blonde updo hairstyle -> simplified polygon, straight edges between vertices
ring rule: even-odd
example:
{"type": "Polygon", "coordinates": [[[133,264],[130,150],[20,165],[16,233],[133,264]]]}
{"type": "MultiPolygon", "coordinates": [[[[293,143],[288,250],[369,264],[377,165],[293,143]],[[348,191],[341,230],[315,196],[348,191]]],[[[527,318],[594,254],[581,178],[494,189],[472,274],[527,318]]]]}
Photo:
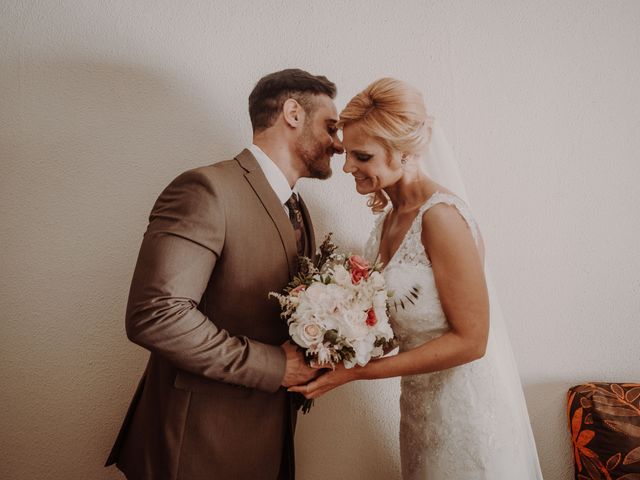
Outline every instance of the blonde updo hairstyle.
{"type": "MultiPolygon", "coordinates": [[[[351,124],[358,123],[367,135],[372,137],[381,144],[390,156],[394,151],[407,155],[418,155],[426,149],[431,136],[431,124],[432,120],[427,114],[423,98],[419,91],[405,82],[391,78],[382,78],[375,81],[350,100],[339,116],[338,127],[342,128],[351,124]]],[[[383,211],[389,201],[388,196],[381,189],[372,194],[367,204],[375,213],[383,211]]]]}

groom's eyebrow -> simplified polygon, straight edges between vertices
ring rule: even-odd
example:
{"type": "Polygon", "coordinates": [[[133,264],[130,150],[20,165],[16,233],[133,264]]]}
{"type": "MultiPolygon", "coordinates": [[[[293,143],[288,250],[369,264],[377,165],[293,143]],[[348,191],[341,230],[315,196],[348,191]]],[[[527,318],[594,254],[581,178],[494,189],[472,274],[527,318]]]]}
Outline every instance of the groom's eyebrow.
{"type": "Polygon", "coordinates": [[[326,119],[325,124],[328,129],[335,129],[337,132],[337,119],[329,118],[330,119],[326,119]]]}

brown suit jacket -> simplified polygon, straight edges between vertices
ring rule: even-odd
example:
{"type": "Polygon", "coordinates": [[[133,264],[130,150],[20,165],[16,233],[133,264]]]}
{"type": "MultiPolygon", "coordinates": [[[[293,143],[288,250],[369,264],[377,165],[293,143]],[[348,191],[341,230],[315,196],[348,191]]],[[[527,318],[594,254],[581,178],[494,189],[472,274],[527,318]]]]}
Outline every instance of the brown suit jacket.
{"type": "MultiPolygon", "coordinates": [[[[246,149],[234,159],[182,173],[162,193],[153,207],[133,277],[126,314],[126,328],[129,339],[151,351],[149,361],[106,465],[116,463],[130,480],[189,480],[293,478],[293,431],[295,419],[286,390],[280,387],[286,359],[279,345],[289,338],[286,323],[280,318],[278,302],[267,297],[270,291],[281,291],[297,271],[295,234],[284,209],[252,154],[246,149]]],[[[315,252],[314,236],[307,210],[303,205],[311,252],[315,252]]]]}

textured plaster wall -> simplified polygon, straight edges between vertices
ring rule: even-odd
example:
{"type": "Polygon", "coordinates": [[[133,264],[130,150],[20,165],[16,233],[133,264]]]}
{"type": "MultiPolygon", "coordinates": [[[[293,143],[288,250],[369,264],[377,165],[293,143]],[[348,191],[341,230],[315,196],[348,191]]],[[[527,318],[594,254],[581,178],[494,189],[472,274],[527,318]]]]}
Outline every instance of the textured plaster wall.
{"type": "MultiPolygon", "coordinates": [[[[123,315],[130,278],[149,209],[160,190],[183,169],[231,157],[251,140],[245,99],[256,80],[265,73],[293,65],[326,75],[339,85],[338,108],[374,78],[390,74],[409,81],[423,89],[431,112],[441,120],[455,148],[478,220],[485,236],[524,386],[546,480],[570,479],[570,441],[565,427],[564,393],[569,385],[588,380],[640,381],[640,248],[640,188],[640,61],[640,3],[633,1],[415,1],[411,2],[337,1],[18,1],[0,2],[0,300],[2,344],[0,350],[0,477],[8,479],[116,479],[116,471],[101,469],[146,359],[146,353],[125,339],[123,315]]],[[[298,467],[302,480],[327,478],[388,479],[398,477],[398,383],[390,380],[348,386],[320,400],[311,415],[300,419],[297,441],[298,467]]],[[[302,188],[316,220],[318,237],[331,229],[342,246],[359,251],[373,220],[335,159],[335,176],[325,183],[305,181],[302,188]]]]}

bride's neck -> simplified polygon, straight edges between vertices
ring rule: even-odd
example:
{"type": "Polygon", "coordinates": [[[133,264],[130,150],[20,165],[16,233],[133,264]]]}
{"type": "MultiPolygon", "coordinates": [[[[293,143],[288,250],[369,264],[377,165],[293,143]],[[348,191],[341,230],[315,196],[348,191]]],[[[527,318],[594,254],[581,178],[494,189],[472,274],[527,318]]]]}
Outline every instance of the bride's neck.
{"type": "Polygon", "coordinates": [[[421,170],[417,170],[413,175],[406,174],[397,182],[384,189],[396,211],[410,210],[423,204],[429,197],[433,189],[431,185],[433,183],[421,170]]]}

